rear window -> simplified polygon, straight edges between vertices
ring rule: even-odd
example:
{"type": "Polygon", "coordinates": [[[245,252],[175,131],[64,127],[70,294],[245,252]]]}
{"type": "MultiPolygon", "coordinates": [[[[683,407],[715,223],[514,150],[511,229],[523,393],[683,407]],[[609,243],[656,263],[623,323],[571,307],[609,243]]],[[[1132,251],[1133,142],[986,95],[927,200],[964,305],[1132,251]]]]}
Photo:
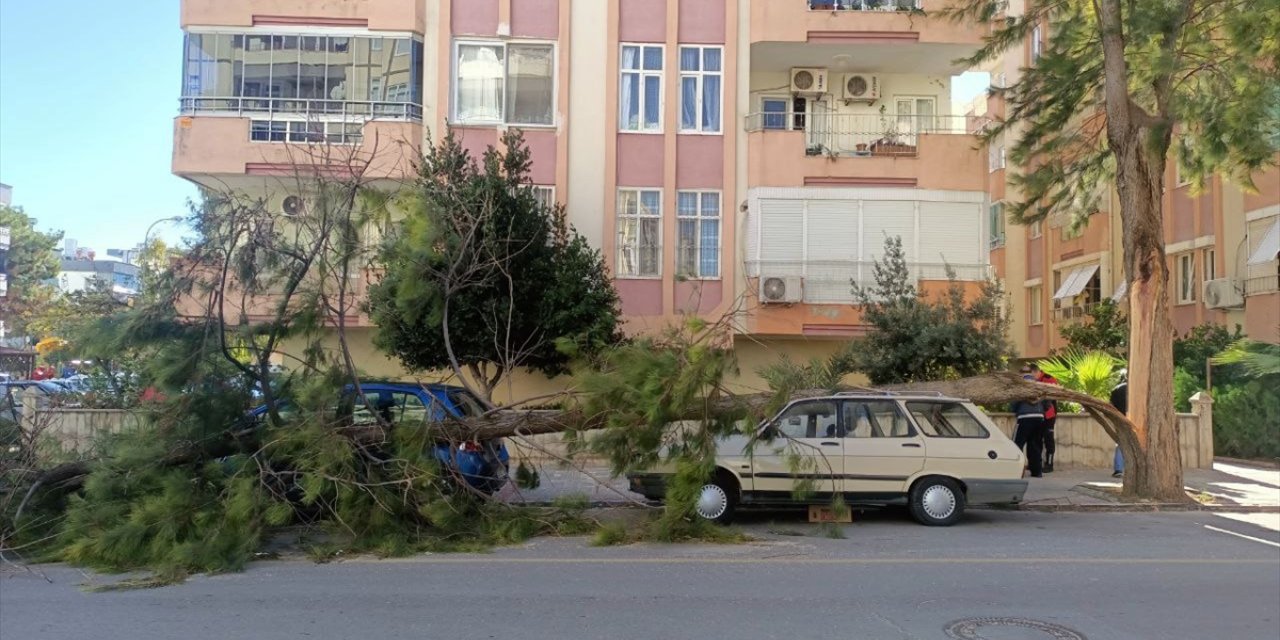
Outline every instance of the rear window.
{"type": "Polygon", "coordinates": [[[926,436],[944,438],[989,438],[989,432],[965,405],[953,402],[939,402],[914,401],[906,403],[908,410],[926,436]]]}

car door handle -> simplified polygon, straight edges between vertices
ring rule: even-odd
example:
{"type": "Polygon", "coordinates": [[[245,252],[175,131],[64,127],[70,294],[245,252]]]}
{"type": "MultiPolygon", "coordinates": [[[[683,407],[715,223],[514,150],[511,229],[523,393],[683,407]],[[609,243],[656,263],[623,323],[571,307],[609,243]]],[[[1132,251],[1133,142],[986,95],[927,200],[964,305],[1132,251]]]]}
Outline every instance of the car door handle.
{"type": "Polygon", "coordinates": [[[921,445],[917,443],[905,443],[901,445],[902,447],[915,448],[921,448],[921,445]]]}
{"type": "Polygon", "coordinates": [[[835,441],[822,441],[820,444],[823,446],[839,446],[840,443],[835,441]]]}

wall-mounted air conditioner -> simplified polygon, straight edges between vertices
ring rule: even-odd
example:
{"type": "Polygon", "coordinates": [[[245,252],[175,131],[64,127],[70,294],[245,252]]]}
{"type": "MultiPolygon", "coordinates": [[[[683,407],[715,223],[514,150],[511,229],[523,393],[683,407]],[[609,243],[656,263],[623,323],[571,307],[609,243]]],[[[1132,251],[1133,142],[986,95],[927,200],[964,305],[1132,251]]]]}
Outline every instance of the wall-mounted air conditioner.
{"type": "Polygon", "coordinates": [[[843,97],[846,102],[862,102],[873,103],[881,98],[881,87],[878,76],[863,74],[847,74],[843,80],[843,97]]]}
{"type": "Polygon", "coordinates": [[[800,302],[803,298],[803,279],[799,276],[779,276],[762,275],[759,284],[759,297],[761,302],[765,304],[776,304],[800,302]]]}
{"type": "Polygon", "coordinates": [[[1203,297],[1206,307],[1210,309],[1237,308],[1244,306],[1244,297],[1237,287],[1234,279],[1226,278],[1206,281],[1204,285],[1203,297]]]}
{"type": "Polygon", "coordinates": [[[828,69],[820,68],[792,68],[790,72],[790,84],[792,93],[802,96],[813,97],[824,95],[829,92],[828,77],[828,69]]]}

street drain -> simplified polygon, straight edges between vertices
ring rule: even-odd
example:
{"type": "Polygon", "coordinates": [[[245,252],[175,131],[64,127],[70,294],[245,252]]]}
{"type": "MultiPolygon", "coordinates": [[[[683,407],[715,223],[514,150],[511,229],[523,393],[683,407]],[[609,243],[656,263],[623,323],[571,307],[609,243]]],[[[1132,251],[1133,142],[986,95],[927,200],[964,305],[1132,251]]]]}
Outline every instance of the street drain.
{"type": "Polygon", "coordinates": [[[1013,627],[1029,629],[1041,632],[1056,640],[1087,640],[1086,635],[1063,626],[1033,619],[1009,617],[980,617],[962,619],[951,622],[944,629],[948,637],[960,640],[982,640],[986,637],[978,633],[982,627],[1013,627]]]}

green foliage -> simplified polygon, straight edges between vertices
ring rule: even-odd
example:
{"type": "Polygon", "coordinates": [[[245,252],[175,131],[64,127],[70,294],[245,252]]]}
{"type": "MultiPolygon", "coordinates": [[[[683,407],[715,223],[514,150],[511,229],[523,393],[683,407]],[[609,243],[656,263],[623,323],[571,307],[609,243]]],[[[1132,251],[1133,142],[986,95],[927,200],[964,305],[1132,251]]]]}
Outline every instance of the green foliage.
{"type": "Polygon", "coordinates": [[[1067,389],[1083,392],[1097,398],[1106,399],[1119,382],[1123,361],[1110,354],[1100,351],[1083,351],[1075,349],[1070,349],[1060,354],[1038,362],[1039,369],[1056,379],[1061,386],[1067,389]]]}
{"type": "Polygon", "coordinates": [[[1121,359],[1127,359],[1128,353],[1129,323],[1122,307],[1110,300],[1105,300],[1087,309],[1087,316],[1084,321],[1060,326],[1060,332],[1070,348],[1083,351],[1100,351],[1121,359]]]}
{"type": "Polygon", "coordinates": [[[21,208],[0,205],[0,227],[8,227],[10,231],[10,246],[7,252],[7,265],[0,263],[0,267],[7,275],[8,294],[0,299],[0,317],[4,317],[9,332],[24,332],[26,319],[52,298],[52,288],[45,283],[56,276],[60,268],[60,262],[55,248],[62,236],[61,232],[47,233],[36,230],[36,220],[26,214],[21,208]]]}
{"type": "MultiPolygon", "coordinates": [[[[1213,357],[1227,348],[1242,337],[1241,327],[1237,324],[1232,331],[1218,324],[1206,323],[1191,328],[1186,334],[1175,339],[1173,346],[1173,357],[1175,366],[1183,369],[1195,379],[1199,389],[1205,389],[1208,383],[1206,376],[1206,366],[1213,357]]],[[[1213,368],[1213,386],[1237,384],[1244,381],[1243,370],[1235,367],[1223,366],[1213,368]]]]}
{"type": "Polygon", "coordinates": [[[1174,393],[1175,410],[1179,412],[1189,412],[1191,408],[1190,397],[1203,389],[1200,379],[1182,367],[1175,367],[1173,387],[1174,393]]]}
{"type": "Polygon", "coordinates": [[[1257,380],[1227,389],[1220,389],[1214,397],[1214,440],[1215,452],[1221,455],[1244,458],[1280,459],[1280,392],[1275,385],[1262,380],[1257,380]]]}
{"type": "Polygon", "coordinates": [[[1011,353],[1007,337],[1008,321],[1000,311],[1003,294],[997,281],[985,281],[977,298],[967,300],[964,286],[953,278],[944,296],[933,298],[922,295],[916,290],[899,237],[886,238],[884,258],[875,262],[874,271],[875,286],[866,287],[853,282],[853,295],[863,310],[865,320],[873,329],[869,335],[854,342],[846,353],[855,370],[865,373],[874,385],[964,377],[1002,369],[1011,353]]]}
{"type": "Polygon", "coordinates": [[[1267,343],[1243,338],[1234,341],[1226,348],[1212,358],[1213,365],[1237,365],[1243,369],[1244,375],[1255,378],[1266,379],[1273,379],[1280,376],[1280,345],[1267,343]]]}
{"type": "Polygon", "coordinates": [[[388,270],[371,292],[370,309],[377,327],[376,344],[414,370],[466,368],[487,395],[509,371],[523,367],[550,375],[566,373],[572,355],[585,357],[619,340],[619,302],[600,254],[566,224],[563,208],[540,206],[528,186],[530,155],[517,131],[505,135],[506,151],[487,150],[479,165],[451,134],[424,153],[414,190],[401,201],[409,213],[393,232],[380,258],[388,270]]]}

